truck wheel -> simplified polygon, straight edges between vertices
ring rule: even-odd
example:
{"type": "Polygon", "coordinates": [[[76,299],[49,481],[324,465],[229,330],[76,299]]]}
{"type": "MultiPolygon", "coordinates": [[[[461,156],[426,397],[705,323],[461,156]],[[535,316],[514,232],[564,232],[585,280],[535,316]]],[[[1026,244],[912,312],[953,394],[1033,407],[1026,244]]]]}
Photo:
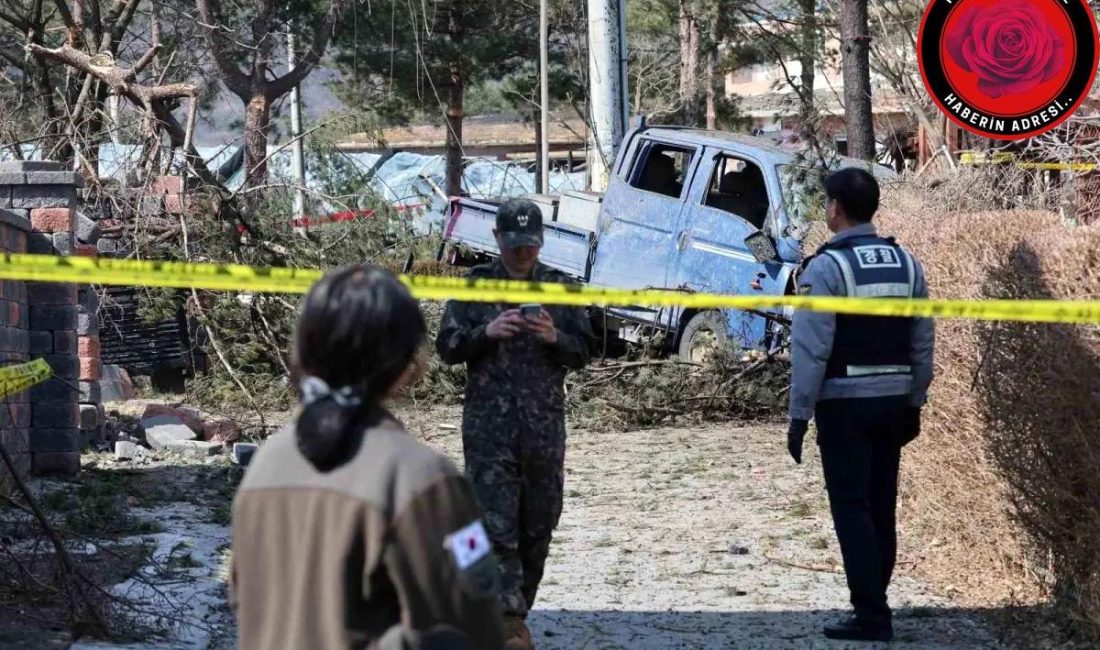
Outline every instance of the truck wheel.
{"type": "Polygon", "coordinates": [[[678,348],[678,355],[681,360],[699,363],[704,363],[711,354],[725,346],[727,339],[727,321],[719,311],[705,311],[694,314],[683,328],[678,348]]]}

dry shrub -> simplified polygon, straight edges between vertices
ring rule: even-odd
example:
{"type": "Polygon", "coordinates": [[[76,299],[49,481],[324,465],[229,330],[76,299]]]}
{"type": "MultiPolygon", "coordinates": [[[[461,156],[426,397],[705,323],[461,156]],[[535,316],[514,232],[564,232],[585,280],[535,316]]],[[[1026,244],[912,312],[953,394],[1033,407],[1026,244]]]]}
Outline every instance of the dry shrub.
{"type": "MultiPolygon", "coordinates": [[[[1051,597],[1081,623],[1072,630],[1094,638],[1100,634],[1100,556],[1095,547],[1100,531],[1100,351],[1100,327],[1093,325],[1044,324],[937,320],[936,371],[922,437],[907,449],[903,472],[902,537],[920,545],[912,550],[918,571],[959,592],[974,604],[1036,603],[1051,597]]],[[[1067,229],[1053,212],[1019,211],[965,213],[944,211],[940,199],[912,188],[887,192],[879,222],[882,233],[894,235],[922,260],[934,298],[1097,299],[1100,293],[1100,226],[1067,229]]]]}
{"type": "Polygon", "coordinates": [[[786,407],[786,393],[789,377],[789,363],[780,359],[745,360],[732,350],[712,354],[702,368],[669,362],[653,361],[639,363],[615,360],[595,363],[583,371],[570,374],[567,380],[567,406],[570,427],[596,431],[625,431],[673,424],[682,425],[705,422],[751,421],[776,418],[786,407]]]}

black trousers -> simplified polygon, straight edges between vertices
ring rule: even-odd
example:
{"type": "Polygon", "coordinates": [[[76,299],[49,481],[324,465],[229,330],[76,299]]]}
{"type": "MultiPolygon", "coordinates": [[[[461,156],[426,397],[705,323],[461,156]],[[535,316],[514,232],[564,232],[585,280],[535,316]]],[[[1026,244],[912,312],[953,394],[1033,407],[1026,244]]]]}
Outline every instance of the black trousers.
{"type": "Polygon", "coordinates": [[[818,441],[833,521],[842,554],[846,577],[857,619],[870,626],[890,626],[891,614],[886,594],[893,572],[896,556],[896,504],[901,442],[905,424],[908,396],[827,400],[818,403],[815,413],[818,441]]]}

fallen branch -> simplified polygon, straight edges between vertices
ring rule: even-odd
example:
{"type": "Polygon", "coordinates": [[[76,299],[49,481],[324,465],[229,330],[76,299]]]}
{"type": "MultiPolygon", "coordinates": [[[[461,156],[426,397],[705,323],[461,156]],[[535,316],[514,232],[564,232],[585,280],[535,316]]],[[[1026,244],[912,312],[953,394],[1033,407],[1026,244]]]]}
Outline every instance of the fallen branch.
{"type": "Polygon", "coordinates": [[[596,372],[601,372],[647,366],[678,365],[684,365],[698,367],[704,367],[702,363],[688,361],[677,359],[668,359],[664,360],[657,360],[628,362],[617,364],[591,367],[589,371],[596,372]]]}
{"type": "Polygon", "coordinates": [[[786,566],[810,571],[835,574],[839,574],[843,571],[835,566],[829,567],[825,567],[818,565],[805,564],[799,562],[772,557],[765,553],[764,557],[767,561],[786,566]]]}
{"type": "Polygon", "coordinates": [[[68,590],[70,586],[82,601],[94,624],[104,633],[108,633],[109,629],[96,603],[84,590],[83,583],[94,584],[78,570],[60,538],[43,511],[26,483],[21,476],[6,446],[0,441],[0,455],[13,481],[53,546],[58,559],[61,579],[70,601],[70,614],[73,618],[72,623],[77,624],[76,605],[73,601],[73,591],[68,590]]]}
{"type": "Polygon", "coordinates": [[[614,402],[605,402],[606,406],[618,411],[636,413],[655,413],[665,415],[684,415],[684,411],[658,406],[633,407],[622,404],[618,404],[614,402]]]}

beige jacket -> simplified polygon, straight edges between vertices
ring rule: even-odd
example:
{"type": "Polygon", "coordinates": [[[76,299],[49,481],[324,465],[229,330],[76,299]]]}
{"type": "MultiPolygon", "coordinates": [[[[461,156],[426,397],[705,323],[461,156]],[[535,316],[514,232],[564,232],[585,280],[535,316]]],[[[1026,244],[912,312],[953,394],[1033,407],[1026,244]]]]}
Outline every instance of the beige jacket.
{"type": "Polygon", "coordinates": [[[480,521],[481,513],[466,481],[447,458],[410,437],[397,422],[390,421],[368,430],[354,459],[329,473],[318,473],[297,449],[293,425],[268,439],[254,458],[234,501],[230,599],[239,620],[240,650],[313,650],[371,648],[394,624],[422,630],[444,623],[470,635],[473,647],[495,650],[504,644],[498,600],[499,570],[480,521]]]}

